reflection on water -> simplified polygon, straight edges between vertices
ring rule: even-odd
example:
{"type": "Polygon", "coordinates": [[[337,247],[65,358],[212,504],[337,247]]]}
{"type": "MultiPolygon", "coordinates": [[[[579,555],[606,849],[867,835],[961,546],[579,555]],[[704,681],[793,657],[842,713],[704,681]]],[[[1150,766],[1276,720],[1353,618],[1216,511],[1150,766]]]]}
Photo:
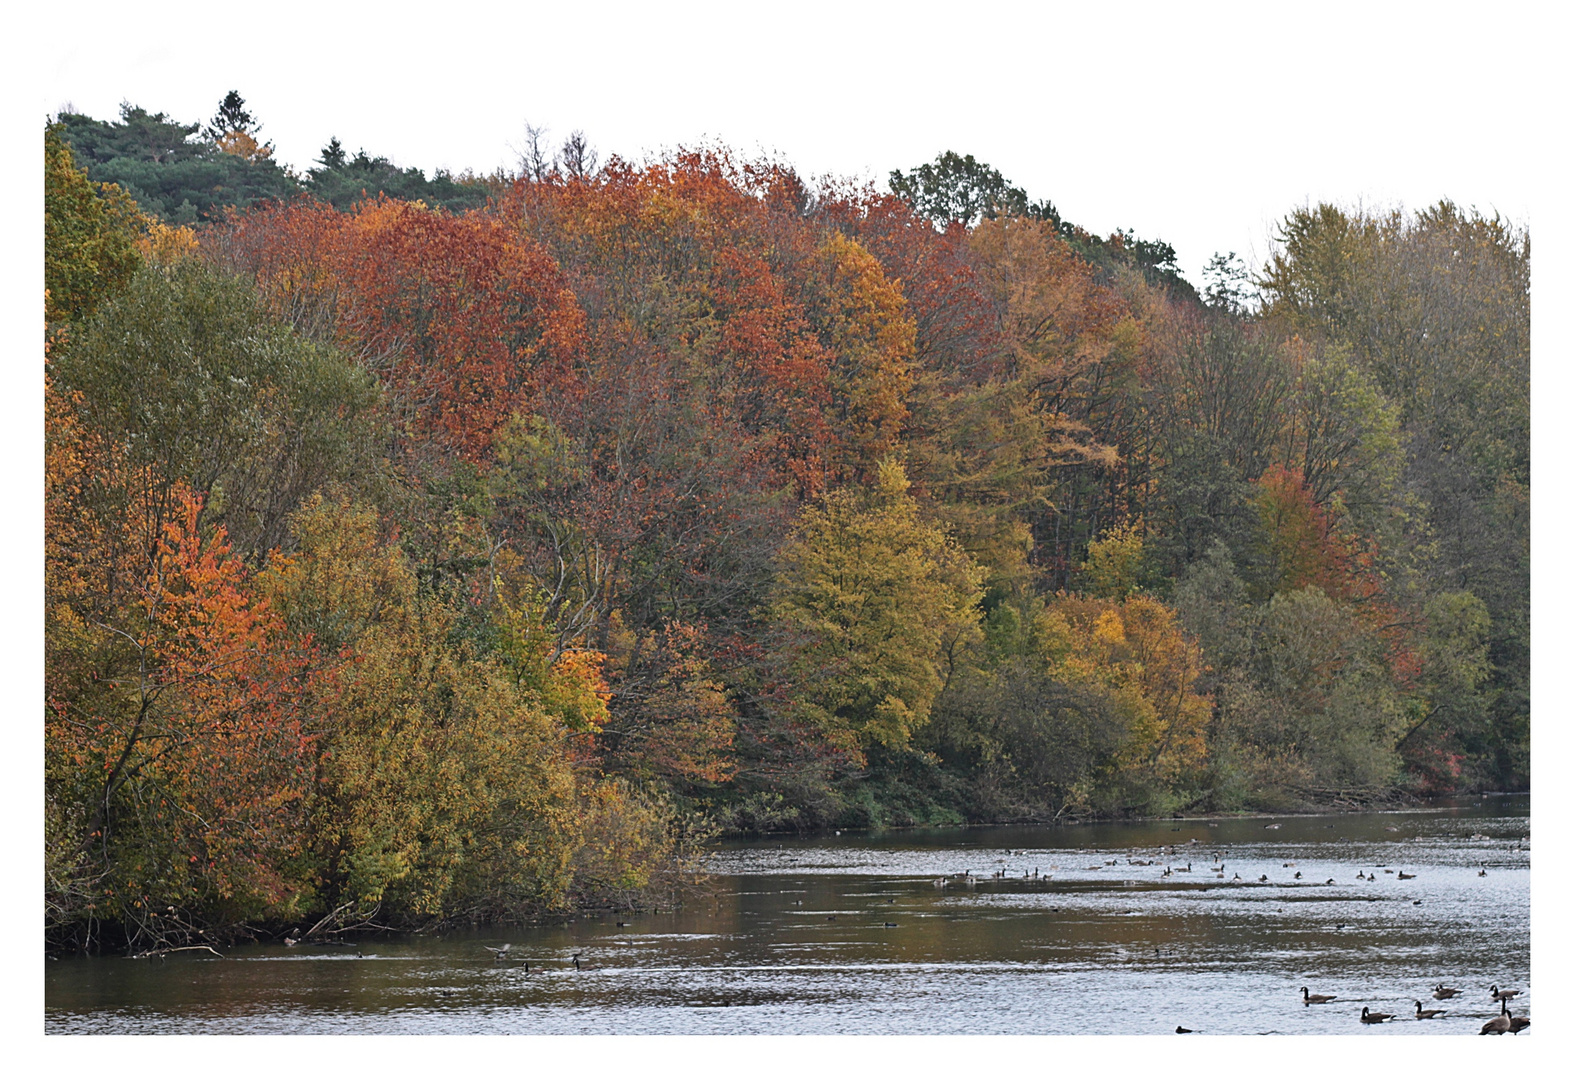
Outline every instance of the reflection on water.
{"type": "Polygon", "coordinates": [[[225,959],[63,958],[46,967],[46,1030],[52,1033],[951,1033],[956,1034],[1173,1033],[1178,1024],[1202,1033],[1475,1034],[1498,1010],[1489,985],[1521,989],[1514,1012],[1529,1014],[1529,799],[1491,797],[1454,807],[1348,816],[889,832],[726,844],[714,858],[715,895],[675,913],[581,918],[562,926],[362,941],[357,947],[257,945],[229,950],[225,959]],[[1397,1017],[1376,1027],[1358,1022],[1362,1006],[1397,1017]],[[494,963],[483,945],[512,944],[509,962],[494,963]],[[1413,1019],[1417,1001],[1448,1014],[1425,1022],[1413,1019]],[[1430,997],[1439,982],[1463,991],[1450,1002],[1430,997]],[[1337,1000],[1304,1007],[1299,987],[1337,1000]]]}

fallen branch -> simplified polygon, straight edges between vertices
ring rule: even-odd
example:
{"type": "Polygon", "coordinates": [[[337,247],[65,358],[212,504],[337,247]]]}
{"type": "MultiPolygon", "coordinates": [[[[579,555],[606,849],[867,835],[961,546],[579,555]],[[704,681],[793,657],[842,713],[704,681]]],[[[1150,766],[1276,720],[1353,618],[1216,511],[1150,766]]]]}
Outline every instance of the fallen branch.
{"type": "Polygon", "coordinates": [[[140,959],[158,956],[159,957],[172,953],[184,951],[200,951],[205,950],[222,959],[224,957],[209,945],[193,945],[191,946],[172,947],[148,950],[130,955],[129,959],[140,959]]]}

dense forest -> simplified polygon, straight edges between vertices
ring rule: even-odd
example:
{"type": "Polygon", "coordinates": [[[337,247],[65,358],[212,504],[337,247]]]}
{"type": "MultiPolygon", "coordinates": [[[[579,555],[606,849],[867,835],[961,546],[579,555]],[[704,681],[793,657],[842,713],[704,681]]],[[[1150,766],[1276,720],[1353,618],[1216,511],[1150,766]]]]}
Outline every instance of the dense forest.
{"type": "Polygon", "coordinates": [[[738,832],[1349,806],[1529,784],[1529,232],[1446,202],[1413,213],[1308,205],[1287,211],[1265,266],[1217,255],[1198,289],[1162,241],[1083,230],[979,161],[950,152],[889,178],[889,193],[710,147],[640,164],[595,152],[578,132],[555,150],[535,130],[512,173],[433,177],[331,142],[305,174],[281,166],[233,91],[205,126],[125,106],[117,123],[64,112],[45,126],[46,930],[57,946],[153,949],[282,927],[421,926],[654,902],[687,879],[710,836],[738,832]]]}

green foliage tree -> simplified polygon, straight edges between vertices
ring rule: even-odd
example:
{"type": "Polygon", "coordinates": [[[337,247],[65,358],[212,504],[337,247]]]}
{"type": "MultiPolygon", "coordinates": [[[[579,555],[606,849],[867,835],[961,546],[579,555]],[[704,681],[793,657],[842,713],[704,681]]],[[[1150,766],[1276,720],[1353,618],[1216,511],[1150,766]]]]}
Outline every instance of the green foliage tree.
{"type": "Polygon", "coordinates": [[[62,138],[71,146],[94,182],[116,184],[137,202],[143,211],[172,224],[190,224],[219,217],[226,207],[245,207],[270,200],[284,199],[300,193],[300,184],[245,132],[241,141],[223,145],[211,139],[194,139],[202,125],[182,123],[162,113],[154,113],[123,103],[118,122],[103,122],[81,114],[63,113],[57,118],[62,138]]]}
{"type": "Polygon", "coordinates": [[[205,138],[218,143],[224,136],[238,133],[253,136],[257,133],[257,126],[250,112],[246,110],[244,100],[237,91],[232,89],[223,98],[214,116],[204,131],[205,138]]]}
{"type": "Polygon", "coordinates": [[[1405,727],[1406,699],[1386,659],[1387,647],[1381,637],[1316,587],[1276,595],[1261,611],[1249,663],[1250,681],[1222,690],[1223,721],[1254,778],[1255,793],[1271,802],[1289,797],[1315,800],[1342,791],[1357,793],[1385,790],[1397,781],[1400,760],[1394,748],[1405,727]]]}
{"type": "Polygon", "coordinates": [[[146,265],[51,359],[51,370],[61,389],[81,394],[83,421],[125,448],[129,466],[151,486],[153,504],[168,508],[178,482],[209,494],[205,517],[226,526],[238,550],[255,559],[287,540],[286,519],[304,497],[321,485],[339,478],[373,492],[378,481],[378,390],[372,378],[332,351],[304,342],[264,313],[257,297],[241,280],[215,272],[196,259],[183,259],[172,266],[146,265]]]}
{"type": "Polygon", "coordinates": [[[998,170],[974,159],[973,155],[962,156],[946,150],[932,162],[919,165],[906,174],[894,169],[888,177],[892,192],[913,206],[916,212],[943,227],[954,222],[969,227],[981,219],[1001,216],[1030,216],[1059,225],[1061,220],[1053,205],[1047,201],[1031,203],[1022,189],[1009,184],[998,170]]]}
{"type": "Polygon", "coordinates": [[[353,156],[347,155],[336,136],[320,153],[318,167],[309,170],[304,187],[314,196],[340,209],[348,209],[358,202],[384,194],[392,198],[416,201],[455,212],[485,206],[492,196],[492,191],[485,182],[467,176],[458,178],[440,169],[429,179],[419,167],[400,168],[384,156],[369,156],[361,149],[353,156]]]}

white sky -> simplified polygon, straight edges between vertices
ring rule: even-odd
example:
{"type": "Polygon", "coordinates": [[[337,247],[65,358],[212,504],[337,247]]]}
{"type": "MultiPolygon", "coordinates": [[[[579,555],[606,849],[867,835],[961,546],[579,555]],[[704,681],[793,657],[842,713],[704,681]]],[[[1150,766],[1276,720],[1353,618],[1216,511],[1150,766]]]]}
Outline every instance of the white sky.
{"type": "Polygon", "coordinates": [[[1217,249],[1262,260],[1275,221],[1308,199],[1419,207],[1446,197],[1524,222],[1530,215],[1529,161],[1535,118],[1524,106],[1537,92],[1524,50],[1540,35],[1528,4],[1495,5],[1495,14],[1451,14],[1448,5],[1270,4],[994,4],[975,9],[812,1],[795,5],[687,4],[518,4],[487,14],[487,5],[424,6],[419,15],[368,6],[166,4],[131,18],[118,5],[72,4],[71,13],[106,8],[106,32],[74,27],[40,45],[36,108],[45,115],[68,103],[91,115],[112,120],[122,99],[188,121],[207,120],[226,90],[238,88],[283,162],[305,169],[331,136],[404,165],[485,171],[511,163],[527,119],[560,138],[579,127],[599,150],[631,157],[712,138],[749,151],[778,152],[805,174],[833,173],[877,180],[953,149],[992,164],[1036,198],[1050,198],[1067,218],[1101,234],[1122,226],[1172,242],[1190,279],[1217,249]]]}
{"type": "MultiPolygon", "coordinates": [[[[1575,691],[1569,632],[1548,615],[1575,604],[1567,546],[1575,494],[1559,461],[1568,450],[1569,253],[1570,23],[1562,8],[1524,3],[993,3],[986,6],[801,2],[797,4],[362,4],[74,3],[9,11],[0,38],[2,188],[13,213],[0,216],[6,288],[0,290],[0,322],[6,330],[0,405],[6,507],[23,508],[0,540],[9,574],[0,575],[5,680],[22,699],[12,718],[28,733],[4,766],[5,814],[34,855],[41,832],[41,703],[42,429],[37,360],[42,288],[41,192],[36,150],[43,120],[64,105],[110,120],[123,99],[189,121],[208,118],[226,90],[239,89],[284,162],[304,169],[330,136],[409,166],[486,170],[511,163],[527,119],[561,137],[580,127],[599,150],[631,156],[708,139],[781,155],[807,175],[829,172],[879,181],[949,149],[974,154],[1078,224],[1103,233],[1122,226],[1175,244],[1183,272],[1196,282],[1211,253],[1232,250],[1260,262],[1276,220],[1307,200],[1419,208],[1444,197],[1536,226],[1533,431],[1539,485],[1534,535],[1537,793],[1552,882],[1571,832],[1553,816],[1556,776],[1573,749],[1561,707],[1575,691]]],[[[6,991],[5,1029],[38,1051],[43,979],[27,961],[6,991]]],[[[10,926],[35,927],[36,858],[21,857],[0,903],[10,926]]],[[[902,1062],[976,1064],[982,1044],[940,1041],[898,1046],[902,1062]]],[[[1570,970],[1575,951],[1543,918],[1533,937],[1539,971],[1570,970]]],[[[838,1060],[889,1065],[890,1040],[836,1044],[838,1060]]],[[[762,1076],[797,1075],[807,1042],[750,1066],[762,1076]]],[[[237,1075],[262,1075],[273,1055],[226,1061],[237,1075]]],[[[1398,1065],[1390,1039],[1363,1052],[1398,1065]]],[[[333,1047],[334,1060],[365,1053],[361,1042],[333,1047]]],[[[1202,1075],[1203,1063],[1168,1059],[1183,1075],[1202,1075]]],[[[121,1042],[91,1048],[108,1065],[121,1042]]],[[[1325,1064],[1307,1056],[1287,1076],[1325,1064]]],[[[1016,1048],[1043,1059],[1046,1046],[1016,1048]]]]}

